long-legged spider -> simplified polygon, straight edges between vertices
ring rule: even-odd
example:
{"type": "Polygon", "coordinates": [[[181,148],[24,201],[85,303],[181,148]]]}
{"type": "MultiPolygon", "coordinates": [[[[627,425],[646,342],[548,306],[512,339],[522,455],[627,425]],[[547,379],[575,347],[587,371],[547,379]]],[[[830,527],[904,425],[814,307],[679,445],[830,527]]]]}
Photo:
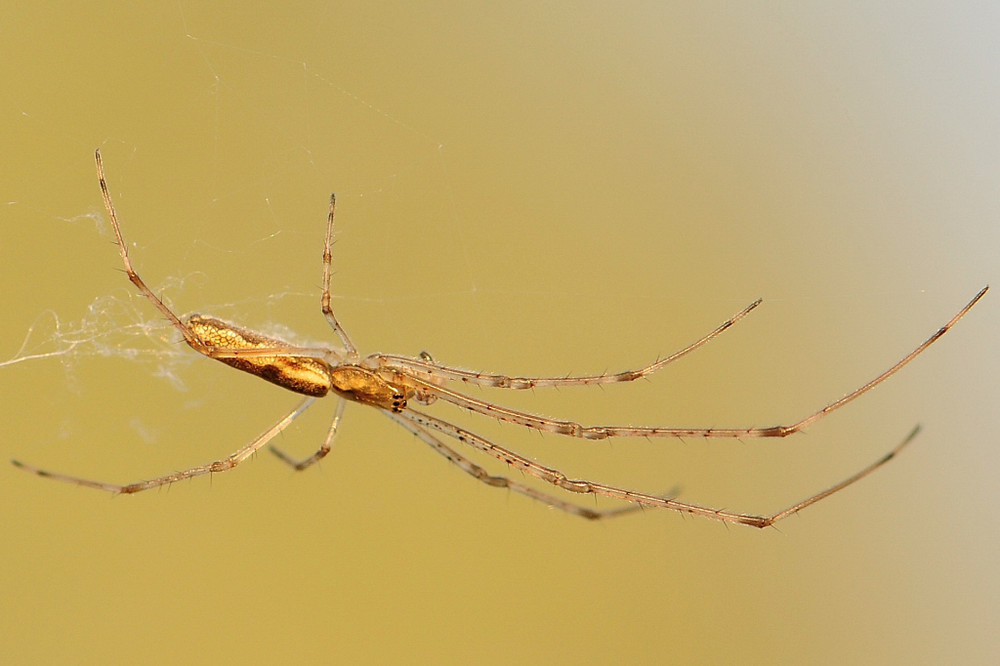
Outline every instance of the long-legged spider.
{"type": "Polygon", "coordinates": [[[586,480],[576,480],[451,423],[410,407],[410,400],[426,405],[440,399],[479,414],[541,431],[592,440],[614,437],[673,437],[740,438],[783,437],[799,431],[865,393],[901,369],[945,333],[977,303],[989,288],[985,287],[947,323],[899,361],[867,383],[800,420],[787,425],[741,428],[694,428],[622,426],[587,426],[518,411],[463,394],[449,387],[449,381],[490,388],[521,390],[530,388],[606,384],[632,381],[649,375],[706,344],[747,315],[761,303],[759,299],[692,344],[643,368],[611,374],[540,378],[481,373],[440,365],[424,352],[419,358],[377,353],[362,358],[332,310],[330,291],[335,199],[331,194],[324,246],[321,309],[343,348],[303,348],[204,315],[177,316],[145,283],[132,266],[105,177],[99,148],[95,153],[100,188],[127,276],[145,298],[155,306],[183,336],[186,343],[197,352],[308,397],[255,439],[221,460],[148,480],[119,485],[53,473],[13,460],[14,465],[37,475],[116,493],[130,494],[196,476],[229,470],[248,458],[289,425],[317,399],[332,392],[339,398],[331,424],[322,445],[309,457],[298,462],[272,446],[277,457],[301,471],[328,455],[348,400],[378,408],[460,469],[488,485],[506,488],[588,520],[618,515],[644,507],[660,507],[726,522],[764,528],[856,482],[890,460],[918,433],[919,426],[888,454],[848,478],[773,515],[758,515],[720,510],[586,480]],[[585,508],[506,477],[492,475],[447,445],[439,433],[485,453],[530,476],[571,492],[606,496],[630,503],[626,508],[599,511],[585,508]]]}

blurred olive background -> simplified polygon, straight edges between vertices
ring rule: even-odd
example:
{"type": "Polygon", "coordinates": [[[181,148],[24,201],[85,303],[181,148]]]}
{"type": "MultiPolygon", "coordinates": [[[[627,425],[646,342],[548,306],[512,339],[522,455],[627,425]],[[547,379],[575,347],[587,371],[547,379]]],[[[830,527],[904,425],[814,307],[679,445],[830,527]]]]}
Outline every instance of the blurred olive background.
{"type": "MultiPolygon", "coordinates": [[[[983,5],[691,3],[310,3],[201,4],[182,2],[0,10],[4,173],[0,248],[4,307],[0,375],[4,421],[1,456],[106,481],[129,482],[214,460],[248,441],[295,405],[297,397],[189,352],[125,280],[104,216],[91,155],[99,145],[137,269],[180,312],[206,311],[273,332],[287,326],[303,340],[334,340],[318,308],[327,195],[338,193],[333,305],[362,352],[429,353],[449,364],[521,375],[591,373],[641,366],[696,339],[759,296],[766,304],[713,344],[638,385],[484,395],[524,409],[595,423],[749,426],[793,421],[870,379],[928,336],[998,273],[998,10],[983,5]]],[[[830,485],[882,455],[919,422],[925,429],[904,455],[865,481],[763,532],[653,510],[596,525],[477,483],[373,410],[350,406],[332,455],[315,469],[296,474],[265,452],[232,472],[122,499],[0,468],[0,638],[6,662],[313,663],[988,663],[996,659],[998,611],[998,294],[992,293],[956,329],[889,383],[795,437],[780,441],[566,441],[433,406],[437,413],[568,473],[734,510],[769,513],[830,485]]],[[[277,444],[303,457],[319,445],[335,404],[319,401],[277,444]]]]}

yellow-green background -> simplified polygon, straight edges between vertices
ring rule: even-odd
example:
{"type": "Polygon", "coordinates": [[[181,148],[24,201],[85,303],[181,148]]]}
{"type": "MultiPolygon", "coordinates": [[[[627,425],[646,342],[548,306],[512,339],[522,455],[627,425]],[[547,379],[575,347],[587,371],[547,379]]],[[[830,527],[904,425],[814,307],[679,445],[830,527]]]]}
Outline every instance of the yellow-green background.
{"type": "MultiPolygon", "coordinates": [[[[131,294],[104,223],[91,152],[100,145],[136,266],[182,313],[206,309],[259,327],[288,326],[307,339],[332,339],[318,308],[321,242],[328,192],[340,194],[334,285],[336,311],[363,351],[431,353],[450,364],[522,374],[605,371],[643,364],[696,338],[760,295],[765,307],[709,347],[639,385],[496,396],[515,406],[585,421],[714,426],[761,425],[796,419],[867,380],[928,335],[988,281],[998,282],[998,12],[980,5],[813,3],[256,3],[85,4],[0,12],[1,201],[2,361],[67,349],[70,333],[51,341],[53,310],[66,328],[87,318],[96,325],[71,352],[0,366],[1,456],[109,481],[132,481],[215,459],[247,441],[293,405],[295,396],[177,348],[151,308],[131,294]]],[[[990,294],[960,326],[890,383],[798,436],[784,441],[566,441],[434,408],[516,449],[569,472],[735,510],[771,512],[834,482],[889,450],[917,421],[926,429],[904,456],[858,485],[764,532],[654,511],[595,525],[474,482],[373,410],[350,407],[334,452],[318,469],[296,475],[265,453],[231,473],[122,499],[0,468],[0,646],[4,662],[397,663],[990,663],[998,656],[998,294],[990,294]]],[[[333,403],[319,403],[279,444],[303,456],[319,444],[333,403]]]]}

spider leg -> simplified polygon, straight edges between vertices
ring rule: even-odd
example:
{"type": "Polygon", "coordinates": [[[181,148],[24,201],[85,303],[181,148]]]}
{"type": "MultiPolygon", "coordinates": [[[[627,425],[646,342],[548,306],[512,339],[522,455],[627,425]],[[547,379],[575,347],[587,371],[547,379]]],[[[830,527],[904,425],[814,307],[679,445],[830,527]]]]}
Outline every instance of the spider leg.
{"type": "Polygon", "coordinates": [[[614,517],[643,510],[643,506],[639,504],[608,510],[595,510],[586,508],[541,491],[503,476],[492,475],[486,470],[458,453],[430,432],[416,420],[408,418],[406,412],[399,414],[384,411],[384,414],[408,430],[446,459],[474,478],[492,487],[506,488],[552,507],[589,520],[597,520],[614,517]]]}
{"type": "Polygon", "coordinates": [[[400,355],[382,354],[372,354],[366,358],[366,362],[374,367],[382,367],[399,371],[431,381],[436,378],[461,381],[467,384],[486,387],[520,390],[536,388],[609,384],[633,381],[650,375],[672,362],[700,348],[739,321],[763,302],[758,299],[709,333],[686,347],[653,363],[638,369],[595,375],[538,378],[534,377],[511,377],[499,374],[481,373],[437,364],[428,358],[418,359],[400,355]]]}
{"type": "Polygon", "coordinates": [[[354,359],[358,357],[357,349],[337,319],[332,308],[331,301],[330,288],[332,273],[332,241],[335,218],[335,207],[336,201],[335,194],[331,194],[330,198],[328,219],[323,252],[323,275],[322,279],[323,287],[321,297],[321,308],[324,315],[331,327],[343,344],[350,358],[354,359]]]}
{"type": "Polygon", "coordinates": [[[101,154],[99,147],[95,152],[95,161],[103,200],[110,219],[116,242],[127,276],[145,298],[157,308],[183,336],[186,343],[198,352],[210,356],[212,348],[203,344],[184,323],[145,283],[132,266],[125,241],[122,234],[115,209],[105,177],[101,154]]]}
{"type": "Polygon", "coordinates": [[[854,483],[872,472],[892,459],[919,434],[921,427],[918,423],[899,444],[881,458],[844,480],[825,490],[784,509],[767,518],[767,525],[760,525],[760,527],[770,525],[819,501],[854,483]]]}
{"type": "Polygon", "coordinates": [[[636,504],[663,508],[713,519],[727,523],[742,524],[760,528],[764,528],[825,498],[860,480],[890,460],[917,435],[919,427],[912,430],[904,440],[885,456],[837,484],[772,515],[760,515],[726,511],[657,496],[581,479],[570,479],[563,473],[556,469],[544,466],[469,431],[426,414],[411,409],[403,412],[399,416],[418,426],[435,430],[486,453],[503,462],[529,475],[571,492],[606,496],[636,504]]]}
{"type": "Polygon", "coordinates": [[[330,451],[334,440],[336,436],[338,427],[348,401],[338,396],[338,404],[329,428],[327,435],[319,449],[310,456],[298,462],[273,445],[269,445],[269,450],[280,459],[294,468],[299,471],[306,469],[326,456],[330,451]]]}
{"type": "Polygon", "coordinates": [[[13,465],[39,476],[119,494],[131,494],[152,488],[170,484],[184,479],[207,474],[228,471],[248,458],[288,426],[314,402],[315,398],[310,397],[303,400],[299,405],[252,441],[227,457],[214,462],[155,478],[125,485],[110,484],[51,472],[13,460],[13,465]]]}
{"type": "Polygon", "coordinates": [[[871,390],[901,369],[953,327],[983,296],[988,289],[987,285],[949,321],[932,335],[888,369],[858,388],[793,424],[764,427],[736,428],[703,428],[630,426],[610,425],[584,426],[572,421],[554,419],[496,405],[487,401],[481,400],[415,377],[408,376],[407,380],[420,390],[463,408],[507,422],[547,432],[585,439],[595,440],[613,437],[673,437],[740,438],[784,437],[799,431],[871,390]]]}

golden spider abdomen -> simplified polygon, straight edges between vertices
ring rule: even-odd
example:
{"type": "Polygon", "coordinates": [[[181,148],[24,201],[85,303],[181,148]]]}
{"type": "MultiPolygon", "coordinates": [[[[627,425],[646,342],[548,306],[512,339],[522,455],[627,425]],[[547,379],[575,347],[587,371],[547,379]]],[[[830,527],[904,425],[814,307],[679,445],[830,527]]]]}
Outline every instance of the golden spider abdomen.
{"type": "MultiPolygon", "coordinates": [[[[230,366],[249,373],[292,391],[315,397],[324,397],[333,387],[330,366],[323,360],[291,353],[277,353],[273,356],[209,356],[230,366]]],[[[242,328],[215,318],[194,314],[185,319],[185,324],[198,341],[219,351],[230,351],[273,348],[294,350],[294,346],[285,341],[242,328]]]]}

